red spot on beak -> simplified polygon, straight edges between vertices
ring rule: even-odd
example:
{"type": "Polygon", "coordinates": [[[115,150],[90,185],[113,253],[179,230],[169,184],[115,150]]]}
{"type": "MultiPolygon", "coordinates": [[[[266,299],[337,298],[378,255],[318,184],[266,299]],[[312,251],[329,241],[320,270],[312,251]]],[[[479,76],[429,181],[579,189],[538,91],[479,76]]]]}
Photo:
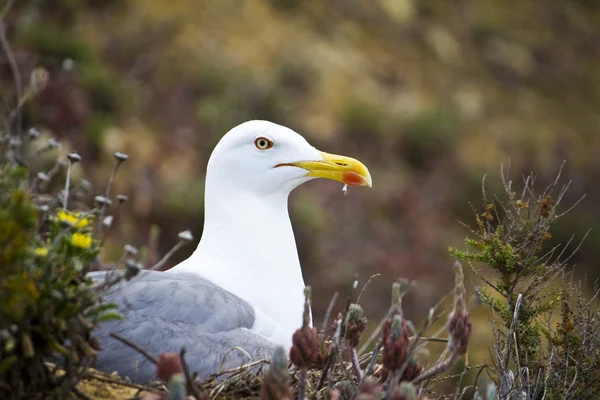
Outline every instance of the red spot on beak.
{"type": "Polygon", "coordinates": [[[344,172],[342,176],[343,178],[343,182],[348,185],[351,186],[363,186],[365,183],[365,179],[360,175],[354,172],[350,171],[348,172],[344,172]]]}

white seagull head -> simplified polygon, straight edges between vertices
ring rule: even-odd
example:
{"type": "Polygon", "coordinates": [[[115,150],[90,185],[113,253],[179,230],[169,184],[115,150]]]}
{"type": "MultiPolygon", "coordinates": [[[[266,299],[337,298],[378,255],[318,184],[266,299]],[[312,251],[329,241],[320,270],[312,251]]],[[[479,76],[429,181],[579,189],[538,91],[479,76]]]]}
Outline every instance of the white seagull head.
{"type": "Polygon", "coordinates": [[[301,135],[286,127],[266,121],[249,121],[231,129],[220,141],[214,150],[209,160],[207,172],[207,183],[233,187],[239,192],[258,195],[267,195],[276,192],[288,193],[301,184],[315,178],[324,178],[336,180],[352,186],[372,186],[372,180],[368,170],[362,163],[352,158],[322,152],[314,148],[301,135]]]}

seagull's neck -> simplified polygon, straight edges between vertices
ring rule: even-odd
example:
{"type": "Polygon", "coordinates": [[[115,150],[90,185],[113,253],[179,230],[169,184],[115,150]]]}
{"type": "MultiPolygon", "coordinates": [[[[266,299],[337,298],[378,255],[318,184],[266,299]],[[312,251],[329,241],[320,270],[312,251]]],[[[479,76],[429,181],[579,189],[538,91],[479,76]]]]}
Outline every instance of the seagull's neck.
{"type": "Polygon", "coordinates": [[[247,301],[261,313],[276,322],[283,330],[283,335],[291,340],[291,335],[301,324],[302,319],[304,283],[297,252],[296,244],[287,208],[288,193],[275,193],[262,197],[240,194],[228,196],[224,192],[212,197],[207,194],[215,191],[207,191],[205,202],[205,222],[201,240],[196,250],[189,259],[174,269],[194,272],[247,301]]]}

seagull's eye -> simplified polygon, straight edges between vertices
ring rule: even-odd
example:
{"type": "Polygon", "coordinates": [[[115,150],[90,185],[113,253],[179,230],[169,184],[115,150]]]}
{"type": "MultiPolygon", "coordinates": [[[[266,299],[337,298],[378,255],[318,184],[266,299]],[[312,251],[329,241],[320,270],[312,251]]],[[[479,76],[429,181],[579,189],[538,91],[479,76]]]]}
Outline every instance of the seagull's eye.
{"type": "Polygon", "coordinates": [[[274,144],[272,141],[264,137],[259,137],[255,139],[254,143],[256,147],[260,150],[266,150],[271,148],[274,144]]]}

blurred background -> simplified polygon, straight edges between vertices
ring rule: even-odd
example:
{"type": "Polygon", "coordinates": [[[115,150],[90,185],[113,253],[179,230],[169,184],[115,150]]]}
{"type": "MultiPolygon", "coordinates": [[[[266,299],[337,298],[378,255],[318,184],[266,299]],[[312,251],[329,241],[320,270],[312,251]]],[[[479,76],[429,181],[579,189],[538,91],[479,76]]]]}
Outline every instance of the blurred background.
{"type": "MultiPolygon", "coordinates": [[[[468,231],[460,222],[473,225],[471,202],[478,207],[484,174],[488,192],[501,192],[500,165],[510,162],[515,187],[519,189],[522,175],[535,170],[540,186],[552,180],[565,159],[564,181],[574,180],[564,202],[565,208],[586,193],[583,203],[557,223],[553,243],[566,242],[574,233],[578,242],[589,228],[593,229],[572,261],[579,277],[591,283],[600,276],[600,116],[600,3],[593,0],[518,1],[480,0],[387,0],[359,1],[229,0],[209,1],[187,0],[17,0],[5,19],[6,33],[22,76],[26,79],[36,66],[49,70],[49,82],[37,101],[26,104],[24,128],[34,127],[64,143],[59,152],[77,151],[83,157],[76,173],[92,182],[94,194],[101,194],[114,165],[113,152],[122,151],[131,156],[119,172],[113,192],[130,196],[102,256],[107,261],[118,260],[124,243],[146,245],[153,225],[159,227],[158,256],[177,243],[177,232],[190,228],[197,241],[202,233],[204,173],[209,154],[224,132],[248,119],[266,119],[295,129],[319,149],[358,158],[370,168],[374,183],[373,189],[354,189],[345,197],[340,183],[315,180],[292,193],[290,208],[307,285],[313,285],[315,321],[320,321],[334,291],[339,290],[344,300],[356,275],[361,284],[377,273],[360,300],[372,322],[377,323],[389,307],[391,281],[403,276],[419,282],[405,300],[405,313],[416,322],[454,285],[448,246],[462,247],[468,231]]],[[[14,86],[9,64],[3,55],[0,59],[0,80],[3,96],[14,86]]],[[[490,336],[489,326],[475,326],[474,343],[484,343],[483,332],[490,336]]],[[[171,261],[171,266],[190,255],[196,245],[185,247],[171,261]]],[[[489,354],[483,345],[482,358],[489,354]]]]}

